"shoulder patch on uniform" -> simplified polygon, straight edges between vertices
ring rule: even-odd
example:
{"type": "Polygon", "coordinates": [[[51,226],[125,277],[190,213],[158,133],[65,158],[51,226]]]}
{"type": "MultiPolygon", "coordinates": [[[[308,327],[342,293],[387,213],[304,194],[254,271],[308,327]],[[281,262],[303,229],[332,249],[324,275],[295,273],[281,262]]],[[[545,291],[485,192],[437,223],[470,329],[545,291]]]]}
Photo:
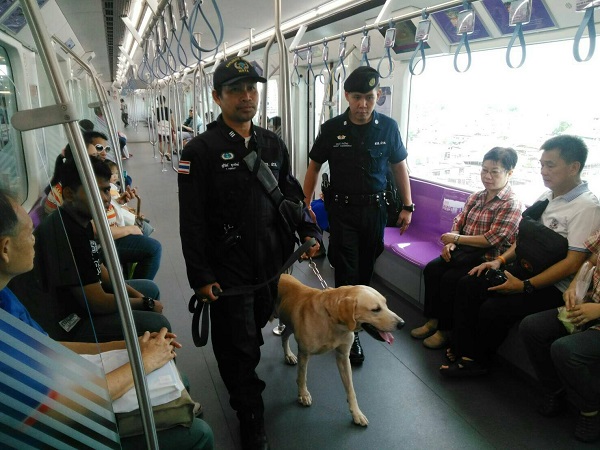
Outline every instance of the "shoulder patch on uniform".
{"type": "Polygon", "coordinates": [[[221,154],[221,158],[226,161],[233,159],[234,157],[233,153],[229,152],[225,152],[221,154]]]}
{"type": "Polygon", "coordinates": [[[179,174],[189,174],[190,172],[190,170],[191,162],[189,161],[180,160],[179,162],[178,171],[179,174]]]}

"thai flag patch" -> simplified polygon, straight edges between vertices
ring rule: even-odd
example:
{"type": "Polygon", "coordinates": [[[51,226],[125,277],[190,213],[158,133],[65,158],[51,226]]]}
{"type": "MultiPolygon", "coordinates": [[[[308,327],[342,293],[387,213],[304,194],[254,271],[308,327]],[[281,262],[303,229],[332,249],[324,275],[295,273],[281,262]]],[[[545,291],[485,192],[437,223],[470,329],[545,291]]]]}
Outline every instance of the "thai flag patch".
{"type": "Polygon", "coordinates": [[[190,161],[179,160],[178,173],[181,174],[189,174],[190,172],[190,165],[191,165],[190,161]]]}

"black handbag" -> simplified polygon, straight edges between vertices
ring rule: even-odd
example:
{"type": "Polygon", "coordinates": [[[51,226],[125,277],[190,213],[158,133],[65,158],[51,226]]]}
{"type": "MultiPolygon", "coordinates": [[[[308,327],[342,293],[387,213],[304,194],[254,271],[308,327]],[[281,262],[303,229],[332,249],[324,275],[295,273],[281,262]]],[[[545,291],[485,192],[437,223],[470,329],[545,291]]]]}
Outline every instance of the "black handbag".
{"type": "Polygon", "coordinates": [[[469,266],[473,267],[485,261],[484,257],[489,248],[482,248],[464,245],[462,246],[458,246],[450,253],[451,257],[449,264],[457,266],[469,266]]]}
{"type": "MultiPolygon", "coordinates": [[[[455,248],[451,253],[451,257],[449,264],[456,266],[468,266],[473,267],[478,265],[485,261],[485,255],[490,248],[484,248],[465,245],[456,245],[455,248]]],[[[464,215],[465,219],[468,214],[473,207],[473,206],[467,210],[464,215]]],[[[462,235],[462,228],[459,234],[462,235]]]]}
{"type": "Polygon", "coordinates": [[[548,200],[536,202],[529,208],[524,211],[519,227],[515,252],[516,254],[516,264],[520,269],[520,277],[531,277],[537,275],[566,257],[568,250],[568,240],[548,227],[538,220],[548,204],[548,200]]]}

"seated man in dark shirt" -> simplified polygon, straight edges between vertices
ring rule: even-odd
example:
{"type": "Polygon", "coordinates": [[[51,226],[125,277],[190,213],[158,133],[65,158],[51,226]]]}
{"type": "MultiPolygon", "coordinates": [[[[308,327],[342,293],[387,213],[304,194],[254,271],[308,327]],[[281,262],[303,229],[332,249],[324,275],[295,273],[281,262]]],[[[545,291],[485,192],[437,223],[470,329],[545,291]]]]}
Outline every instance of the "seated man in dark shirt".
{"type": "MultiPolygon", "coordinates": [[[[38,260],[36,266],[41,272],[41,278],[45,288],[51,293],[53,299],[52,312],[56,320],[43,325],[55,339],[74,341],[90,341],[96,339],[100,342],[122,339],[123,335],[112,284],[107,270],[102,263],[99,244],[95,241],[92,227],[90,206],[77,169],[72,160],[63,165],[60,176],[63,189],[63,205],[44,220],[36,230],[36,256],[38,260]],[[93,319],[93,324],[87,319],[90,314],[93,319]]],[[[159,331],[163,326],[170,330],[170,324],[162,314],[163,305],[158,299],[159,289],[151,280],[128,280],[127,287],[137,331],[159,331]]],[[[107,164],[95,158],[90,158],[101,197],[106,207],[110,204],[110,169],[107,164]]]]}
{"type": "MultiPolygon", "coordinates": [[[[140,435],[117,439],[102,435],[102,431],[110,432],[115,429],[110,414],[104,400],[108,398],[115,400],[124,395],[133,385],[133,375],[128,364],[106,373],[106,385],[102,386],[87,376],[98,372],[89,371],[79,362],[68,353],[48,347],[54,342],[34,332],[23,336],[19,329],[7,323],[4,311],[44,334],[44,330],[30,315],[25,307],[7,286],[8,281],[32,270],[34,258],[33,224],[26,211],[5,192],[0,189],[0,320],[0,330],[18,340],[18,347],[3,339],[1,343],[0,379],[0,397],[5,408],[11,414],[8,421],[3,420],[3,432],[22,444],[35,442],[36,447],[45,448],[43,444],[62,442],[67,435],[72,448],[84,443],[92,446],[104,444],[107,449],[112,442],[120,443],[121,449],[137,449],[145,447],[144,435],[140,435]],[[26,387],[22,393],[13,387],[16,383],[26,387]],[[75,393],[78,400],[72,400],[75,393]],[[20,422],[21,414],[25,419],[20,422]]],[[[214,446],[213,432],[205,421],[195,418],[189,426],[177,426],[157,432],[159,448],[167,448],[212,450],[214,446]]],[[[182,348],[175,335],[163,329],[160,333],[146,333],[139,340],[144,368],[148,374],[176,357],[176,349],[182,348]]],[[[68,349],[79,354],[92,354],[126,348],[123,340],[100,344],[80,342],[60,342],[68,349]]]]}

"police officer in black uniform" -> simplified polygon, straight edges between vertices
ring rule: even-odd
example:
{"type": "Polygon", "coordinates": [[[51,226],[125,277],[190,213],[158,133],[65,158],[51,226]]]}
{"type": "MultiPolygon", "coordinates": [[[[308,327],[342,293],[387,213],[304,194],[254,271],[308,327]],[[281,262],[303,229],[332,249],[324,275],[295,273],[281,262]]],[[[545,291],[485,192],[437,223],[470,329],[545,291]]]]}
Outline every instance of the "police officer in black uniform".
{"type": "MultiPolygon", "coordinates": [[[[269,448],[264,429],[262,392],[266,384],[258,378],[255,370],[260,360],[260,347],[263,343],[261,330],[273,312],[277,281],[264,288],[243,295],[219,298],[211,292],[214,285],[225,291],[229,288],[257,284],[270,279],[280,268],[293,251],[295,240],[291,232],[285,232],[273,201],[243,158],[255,150],[272,171],[284,196],[304,200],[303,189],[290,172],[289,157],[285,143],[273,133],[252,124],[258,103],[257,82],[266,82],[247,61],[238,56],[223,61],[216,69],[213,78],[213,99],[221,108],[222,114],[207,127],[207,131],[192,139],[183,150],[178,172],[180,215],[180,233],[189,282],[198,297],[214,301],[211,306],[211,334],[213,348],[221,376],[229,392],[231,406],[238,414],[243,449],[269,448]]],[[[321,241],[320,229],[311,220],[305,207],[302,220],[296,231],[303,241],[315,237],[321,241]]],[[[303,257],[313,256],[320,249],[317,243],[303,257]]]]}
{"type": "MultiPolygon", "coordinates": [[[[404,206],[397,219],[401,234],[408,228],[414,210],[406,162],[407,152],[401,139],[396,121],[373,110],[381,92],[379,85],[379,73],[373,68],[362,66],[352,72],[344,82],[345,97],[349,104],[348,109],[342,114],[324,123],[309,155],[310,159],[304,183],[304,190],[308,203],[312,199],[322,164],[328,161],[330,169],[330,186],[324,193],[330,228],[329,254],[335,269],[335,286],[352,285],[370,285],[375,261],[383,250],[383,234],[387,218],[386,203],[384,196],[387,171],[390,166],[404,206]]],[[[357,333],[350,354],[350,362],[355,365],[364,362],[364,355],[357,333]]]]}

